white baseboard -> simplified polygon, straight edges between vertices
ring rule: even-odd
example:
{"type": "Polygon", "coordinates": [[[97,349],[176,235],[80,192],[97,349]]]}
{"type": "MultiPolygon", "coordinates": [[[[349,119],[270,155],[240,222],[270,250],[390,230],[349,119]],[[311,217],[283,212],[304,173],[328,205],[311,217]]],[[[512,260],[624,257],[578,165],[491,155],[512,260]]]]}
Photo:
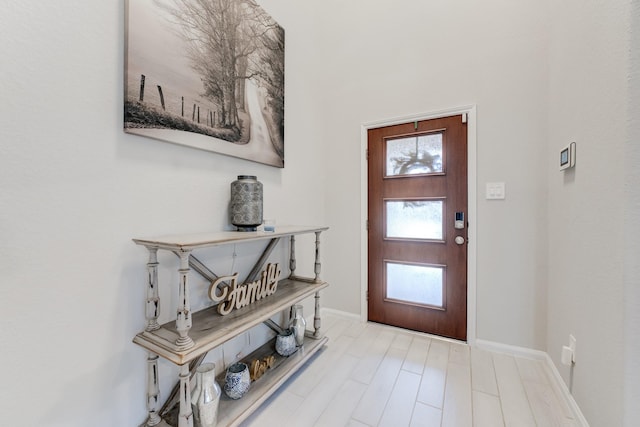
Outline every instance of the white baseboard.
{"type": "Polygon", "coordinates": [[[360,320],[360,316],[355,314],[343,311],[333,309],[329,308],[321,307],[321,316],[324,314],[332,314],[344,317],[349,319],[356,320],[360,320]]]}
{"type": "Polygon", "coordinates": [[[477,347],[485,350],[502,353],[544,361],[550,374],[550,378],[553,382],[552,386],[556,389],[558,396],[562,398],[571,410],[577,423],[583,427],[589,427],[588,423],[577,403],[573,397],[548,353],[538,350],[515,346],[479,339],[475,341],[477,347]]]}
{"type": "Polygon", "coordinates": [[[525,357],[538,360],[544,360],[548,357],[547,353],[539,350],[535,350],[523,347],[504,344],[487,340],[477,339],[476,342],[476,347],[489,351],[503,353],[516,356],[525,357]]]}
{"type": "Polygon", "coordinates": [[[573,396],[562,378],[556,366],[549,355],[545,352],[545,360],[548,368],[555,381],[555,386],[559,388],[560,393],[564,398],[569,407],[573,413],[577,422],[584,427],[590,427],[573,396]]]}

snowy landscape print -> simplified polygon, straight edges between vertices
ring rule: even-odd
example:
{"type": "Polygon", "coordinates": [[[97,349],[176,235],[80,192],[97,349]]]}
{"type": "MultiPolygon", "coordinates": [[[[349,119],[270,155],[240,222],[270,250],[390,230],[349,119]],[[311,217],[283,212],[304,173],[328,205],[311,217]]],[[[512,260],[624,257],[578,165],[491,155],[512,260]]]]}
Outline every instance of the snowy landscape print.
{"type": "Polygon", "coordinates": [[[124,117],[125,132],[250,160],[278,167],[284,167],[284,31],[254,0],[129,0],[127,8],[124,117]]]}

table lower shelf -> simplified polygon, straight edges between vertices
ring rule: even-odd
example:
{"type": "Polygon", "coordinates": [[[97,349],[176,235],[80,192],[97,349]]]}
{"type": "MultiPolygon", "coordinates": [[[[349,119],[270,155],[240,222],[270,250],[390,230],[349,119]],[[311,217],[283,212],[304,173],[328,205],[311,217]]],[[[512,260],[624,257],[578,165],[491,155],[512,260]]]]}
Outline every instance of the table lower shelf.
{"type": "MultiPolygon", "coordinates": [[[[266,371],[262,377],[252,382],[249,391],[241,398],[237,400],[231,400],[223,391],[220,401],[218,415],[218,427],[237,426],[257,409],[289,378],[303,366],[305,362],[321,349],[328,341],[327,336],[316,339],[305,337],[304,344],[293,354],[288,357],[279,356],[275,351],[275,338],[260,347],[241,361],[250,365],[252,360],[261,359],[269,355],[274,355],[276,360],[273,366],[266,371]]],[[[173,411],[173,417],[169,417],[162,422],[160,426],[173,426],[177,425],[175,418],[178,414],[173,411]]],[[[224,386],[224,371],[216,379],[222,389],[224,386]]]]}

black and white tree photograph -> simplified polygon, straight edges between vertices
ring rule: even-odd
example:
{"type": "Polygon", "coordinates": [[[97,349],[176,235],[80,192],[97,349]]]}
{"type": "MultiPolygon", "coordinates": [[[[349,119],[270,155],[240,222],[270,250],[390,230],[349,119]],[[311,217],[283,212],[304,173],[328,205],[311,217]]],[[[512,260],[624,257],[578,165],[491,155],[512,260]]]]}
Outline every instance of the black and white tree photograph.
{"type": "Polygon", "coordinates": [[[284,30],[254,0],[128,0],[126,36],[124,119],[125,132],[241,158],[278,167],[284,167],[284,30]]]}

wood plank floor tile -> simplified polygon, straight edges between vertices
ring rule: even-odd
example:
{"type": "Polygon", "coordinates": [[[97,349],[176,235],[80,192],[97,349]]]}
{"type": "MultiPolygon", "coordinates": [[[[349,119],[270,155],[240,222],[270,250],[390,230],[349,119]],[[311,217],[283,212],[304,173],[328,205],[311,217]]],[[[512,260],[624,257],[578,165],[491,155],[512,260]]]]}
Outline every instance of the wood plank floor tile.
{"type": "MultiPolygon", "coordinates": [[[[353,321],[346,319],[340,319],[334,322],[333,322],[331,326],[323,330],[325,335],[331,340],[335,339],[340,336],[344,335],[347,336],[346,331],[351,325],[353,321]]],[[[307,329],[312,330],[308,322],[307,324],[307,329]]]]}
{"type": "Polygon", "coordinates": [[[326,373],[332,369],[336,362],[345,353],[347,348],[353,341],[352,337],[341,336],[332,341],[332,345],[328,345],[326,349],[321,352],[318,357],[314,358],[305,366],[304,370],[295,375],[292,382],[288,388],[289,391],[300,396],[307,397],[315,386],[324,379],[326,373]]]}
{"type": "Polygon", "coordinates": [[[360,336],[367,327],[368,323],[359,321],[360,320],[351,319],[351,323],[349,327],[344,331],[344,335],[350,336],[355,338],[360,336]]]}
{"type": "Polygon", "coordinates": [[[390,331],[382,331],[376,338],[374,342],[369,346],[365,354],[360,357],[360,362],[351,374],[351,378],[362,383],[367,384],[371,383],[372,379],[389,348],[394,338],[394,334],[390,331]]]}
{"type": "Polygon", "coordinates": [[[334,397],[329,403],[316,422],[314,427],[331,427],[347,425],[350,421],[351,415],[366,390],[367,385],[348,379],[337,392],[334,397]]]}
{"type": "Polygon", "coordinates": [[[353,419],[351,419],[346,425],[345,427],[373,427],[368,425],[353,419]]]}
{"type": "Polygon", "coordinates": [[[422,375],[425,367],[431,341],[430,339],[417,336],[413,338],[407,354],[407,355],[403,364],[402,369],[411,372],[422,375]]]}
{"type": "Polygon", "coordinates": [[[452,363],[450,362],[447,369],[447,375],[442,418],[442,427],[472,427],[472,406],[471,383],[471,376],[469,364],[452,363]]]}
{"type": "MultiPolygon", "coordinates": [[[[345,316],[338,315],[331,313],[329,313],[322,316],[321,321],[321,329],[323,333],[326,333],[334,324],[340,320],[348,320],[345,316]]],[[[305,318],[307,325],[307,329],[312,329],[313,321],[313,315],[306,314],[305,318]]]]}
{"type": "Polygon", "coordinates": [[[353,414],[352,418],[370,425],[377,425],[381,417],[399,373],[407,351],[396,348],[390,348],[380,365],[359,404],[353,414]]]}
{"type": "Polygon", "coordinates": [[[390,427],[407,426],[410,424],[418,390],[420,385],[421,377],[420,375],[401,370],[392,391],[391,396],[385,408],[380,421],[377,427],[390,427]]]}
{"type": "Polygon", "coordinates": [[[476,348],[471,348],[471,363],[472,385],[472,389],[497,396],[498,392],[492,355],[487,351],[476,348]]]}
{"type": "Polygon", "coordinates": [[[443,404],[448,362],[449,344],[446,342],[433,339],[430,347],[425,368],[423,372],[422,380],[417,399],[420,402],[441,409],[443,404]]]}
{"type": "Polygon", "coordinates": [[[525,358],[515,358],[519,373],[522,380],[523,381],[535,382],[543,384],[548,384],[549,380],[546,374],[546,370],[544,362],[545,361],[525,358]]]}
{"type": "Polygon", "coordinates": [[[262,406],[241,424],[240,427],[261,426],[280,426],[289,425],[289,418],[291,414],[291,408],[299,406],[303,402],[303,398],[287,391],[288,390],[282,390],[271,396],[262,406]]]}
{"type": "Polygon", "coordinates": [[[547,376],[549,379],[549,384],[555,395],[556,402],[560,407],[565,418],[574,418],[575,415],[569,405],[563,394],[562,390],[562,386],[553,380],[553,376],[547,368],[547,376]]]}
{"type": "Polygon", "coordinates": [[[410,427],[439,427],[441,424],[442,414],[442,410],[419,402],[416,402],[413,412],[410,427]]]}
{"type": "Polygon", "coordinates": [[[550,385],[537,382],[525,381],[524,385],[536,422],[538,426],[553,427],[559,427],[572,426],[576,425],[575,419],[565,417],[563,410],[553,390],[550,385]]]}
{"type": "Polygon", "coordinates": [[[382,327],[376,324],[371,323],[367,323],[367,326],[361,331],[360,335],[354,338],[352,345],[348,348],[347,352],[359,358],[362,358],[366,356],[370,347],[374,344],[373,343],[381,333],[384,329],[382,327]]]}
{"type": "Polygon", "coordinates": [[[534,426],[536,425],[523,384],[520,377],[514,357],[502,354],[493,354],[496,376],[505,424],[507,427],[514,426],[534,426]]]}
{"type": "Polygon", "coordinates": [[[473,393],[473,427],[500,427],[504,425],[500,400],[498,396],[474,390],[473,393]]]}
{"type": "Polygon", "coordinates": [[[358,362],[357,358],[348,354],[343,354],[342,357],[334,362],[330,369],[326,371],[322,381],[319,381],[309,394],[299,406],[289,408],[292,413],[289,419],[289,425],[298,427],[313,426],[320,417],[323,412],[333,400],[336,394],[341,388],[345,380],[358,362]]]}
{"type": "Polygon", "coordinates": [[[450,363],[458,363],[462,364],[469,365],[470,359],[470,350],[468,345],[461,343],[450,343],[449,360],[450,363]]]}
{"type": "Polygon", "coordinates": [[[413,336],[405,332],[397,332],[392,342],[391,346],[405,350],[408,350],[410,346],[413,339],[413,336]]]}
{"type": "MultiPolygon", "coordinates": [[[[554,384],[546,365],[545,361],[525,358],[515,358],[520,375],[528,395],[531,388],[526,387],[527,383],[547,384],[550,388],[539,388],[546,390],[545,393],[550,392],[554,394],[548,396],[547,399],[554,402],[559,408],[564,418],[573,418],[572,412],[565,400],[563,399],[558,386],[554,384]]],[[[532,408],[535,416],[535,409],[532,403],[532,408]]]]}

